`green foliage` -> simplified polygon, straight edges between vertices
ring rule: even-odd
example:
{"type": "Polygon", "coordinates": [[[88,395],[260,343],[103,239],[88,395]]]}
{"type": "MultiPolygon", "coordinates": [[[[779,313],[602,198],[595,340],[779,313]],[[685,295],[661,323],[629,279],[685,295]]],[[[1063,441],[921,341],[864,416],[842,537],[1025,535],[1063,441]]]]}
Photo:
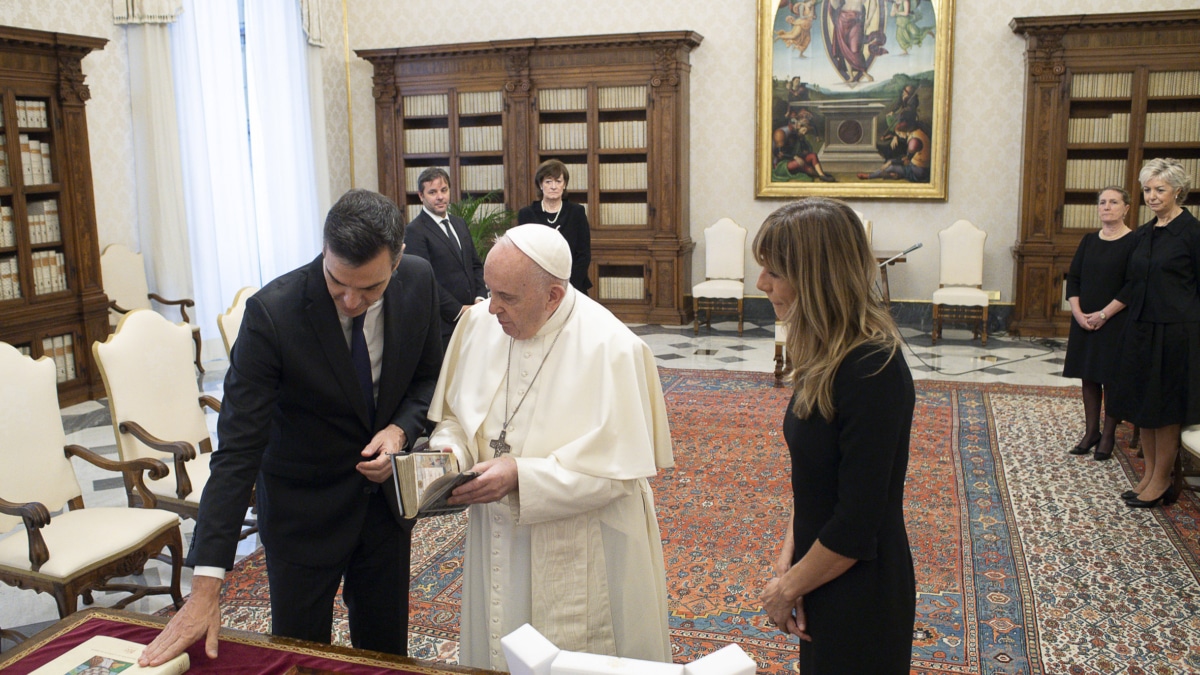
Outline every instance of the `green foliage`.
{"type": "Polygon", "coordinates": [[[492,192],[483,195],[467,198],[449,205],[448,212],[463,219],[469,228],[474,246],[481,260],[485,259],[496,238],[505,232],[510,226],[516,215],[513,211],[504,208],[502,204],[494,204],[501,209],[493,210],[487,206],[492,204],[498,193],[492,192]]]}

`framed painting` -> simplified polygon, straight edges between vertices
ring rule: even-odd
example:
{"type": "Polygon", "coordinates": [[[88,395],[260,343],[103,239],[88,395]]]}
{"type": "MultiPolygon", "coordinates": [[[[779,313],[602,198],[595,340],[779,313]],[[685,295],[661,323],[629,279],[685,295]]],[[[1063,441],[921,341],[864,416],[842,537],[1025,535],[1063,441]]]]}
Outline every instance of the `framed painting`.
{"type": "Polygon", "coordinates": [[[758,0],[758,73],[756,151],[756,197],[793,197],[813,195],[862,198],[947,199],[953,8],[954,0],[758,0]]]}

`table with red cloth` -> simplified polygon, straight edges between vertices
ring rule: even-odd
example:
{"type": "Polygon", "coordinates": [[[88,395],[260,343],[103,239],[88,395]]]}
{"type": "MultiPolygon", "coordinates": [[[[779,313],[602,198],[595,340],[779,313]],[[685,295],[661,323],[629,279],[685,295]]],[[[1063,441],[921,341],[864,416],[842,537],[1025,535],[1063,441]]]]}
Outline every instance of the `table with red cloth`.
{"type": "MultiPolygon", "coordinates": [[[[219,637],[218,659],[209,659],[204,652],[204,640],[199,641],[188,650],[190,661],[189,675],[241,675],[245,674],[284,675],[290,672],[322,671],[348,675],[438,675],[461,674],[487,675],[496,672],[441,664],[368,651],[222,628],[219,637]]],[[[26,675],[95,635],[104,635],[144,644],[151,642],[166,624],[166,619],[119,610],[94,608],[78,612],[60,621],[0,655],[0,673],[7,675],[26,675]]]]}

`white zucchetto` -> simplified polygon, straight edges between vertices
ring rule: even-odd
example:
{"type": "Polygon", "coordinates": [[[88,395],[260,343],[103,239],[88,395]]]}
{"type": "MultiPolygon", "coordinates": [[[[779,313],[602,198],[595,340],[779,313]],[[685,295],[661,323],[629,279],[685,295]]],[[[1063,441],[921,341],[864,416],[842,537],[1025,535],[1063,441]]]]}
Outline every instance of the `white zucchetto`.
{"type": "Polygon", "coordinates": [[[525,224],[508,229],[505,234],[513,243],[518,248],[542,268],[556,278],[565,280],[570,278],[572,266],[572,257],[569,245],[563,237],[556,229],[539,224],[525,224]]]}

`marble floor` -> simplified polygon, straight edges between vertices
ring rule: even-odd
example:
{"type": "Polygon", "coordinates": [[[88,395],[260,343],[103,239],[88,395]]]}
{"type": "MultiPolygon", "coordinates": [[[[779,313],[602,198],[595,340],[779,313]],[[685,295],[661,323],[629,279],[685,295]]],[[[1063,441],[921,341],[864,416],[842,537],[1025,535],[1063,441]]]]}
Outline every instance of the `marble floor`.
{"type": "MultiPolygon", "coordinates": [[[[905,356],[916,379],[929,379],[1075,387],[1079,381],[1060,377],[1065,341],[1009,338],[1003,335],[990,335],[985,348],[966,331],[946,330],[939,344],[933,347],[929,334],[908,328],[901,328],[906,341],[905,356]]],[[[692,327],[645,325],[630,326],[652,349],[661,368],[773,372],[774,324],[759,326],[747,323],[739,337],[736,322],[716,323],[694,335],[692,327]]],[[[113,430],[105,401],[84,403],[62,410],[67,443],[83,445],[105,456],[116,458],[113,430]]],[[[0,627],[31,634],[58,620],[56,605],[50,596],[0,585],[0,627]]],[[[121,480],[75,458],[75,466],[87,506],[117,506],[126,503],[121,480]]],[[[205,362],[206,371],[199,379],[204,392],[220,397],[227,363],[223,360],[205,362]]],[[[170,601],[162,595],[133,602],[127,609],[147,613],[158,611],[170,601]]],[[[144,572],[144,578],[152,584],[169,577],[169,565],[151,560],[144,572]]],[[[98,593],[95,597],[97,606],[108,606],[120,599],[121,595],[98,593]]],[[[243,541],[238,555],[247,555],[258,545],[254,537],[243,541]]],[[[185,567],[183,576],[184,594],[190,589],[191,571],[185,567]]],[[[192,522],[185,520],[182,527],[186,540],[190,542],[192,522]]],[[[208,415],[209,426],[215,435],[216,414],[208,415]]],[[[0,648],[9,649],[13,645],[5,639],[0,648]]]]}

